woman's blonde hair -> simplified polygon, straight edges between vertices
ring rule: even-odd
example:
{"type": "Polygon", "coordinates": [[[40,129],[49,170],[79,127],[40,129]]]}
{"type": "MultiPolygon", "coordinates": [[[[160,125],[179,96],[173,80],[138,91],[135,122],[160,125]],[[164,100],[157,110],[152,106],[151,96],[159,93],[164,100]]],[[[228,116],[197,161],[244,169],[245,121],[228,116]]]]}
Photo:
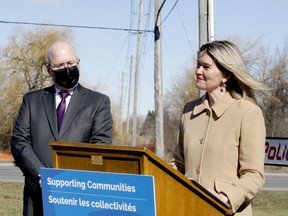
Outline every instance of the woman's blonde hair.
{"type": "Polygon", "coordinates": [[[226,83],[226,88],[234,98],[249,97],[256,101],[255,94],[254,90],[267,90],[266,86],[260,82],[254,79],[249,73],[244,63],[240,52],[236,45],[228,41],[215,41],[204,44],[200,49],[200,52],[206,52],[213,59],[217,66],[220,71],[229,77],[230,77],[226,83]]]}

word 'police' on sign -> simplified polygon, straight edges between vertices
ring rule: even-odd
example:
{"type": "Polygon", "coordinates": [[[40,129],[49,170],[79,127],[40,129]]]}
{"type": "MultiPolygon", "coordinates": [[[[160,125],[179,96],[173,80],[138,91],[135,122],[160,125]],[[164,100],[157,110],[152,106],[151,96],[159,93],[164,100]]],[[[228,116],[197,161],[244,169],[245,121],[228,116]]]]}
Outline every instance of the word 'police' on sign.
{"type": "Polygon", "coordinates": [[[265,164],[270,165],[268,164],[275,165],[288,165],[288,139],[274,138],[266,138],[265,149],[265,164]]]}
{"type": "Polygon", "coordinates": [[[112,215],[127,216],[138,216],[142,215],[155,216],[156,214],[154,187],[154,180],[153,176],[149,176],[126,174],[98,172],[71,170],[58,169],[40,168],[42,187],[42,195],[44,212],[44,216],[68,215],[72,216],[77,215],[86,216],[108,216],[112,215]]]}

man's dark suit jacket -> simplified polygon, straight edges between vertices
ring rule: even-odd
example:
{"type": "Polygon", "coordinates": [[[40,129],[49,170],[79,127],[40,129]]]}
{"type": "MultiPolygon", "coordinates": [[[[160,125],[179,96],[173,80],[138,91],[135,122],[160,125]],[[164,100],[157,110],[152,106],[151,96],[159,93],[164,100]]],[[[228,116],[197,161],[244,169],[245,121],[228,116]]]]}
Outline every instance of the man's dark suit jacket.
{"type": "MultiPolygon", "coordinates": [[[[13,133],[11,143],[11,150],[16,163],[22,171],[25,177],[25,188],[29,183],[28,187],[32,190],[37,190],[37,184],[39,180],[40,167],[47,167],[51,168],[53,166],[52,159],[52,152],[51,147],[47,144],[51,141],[64,141],[90,143],[101,143],[112,144],[112,118],[110,108],[110,99],[105,95],[87,89],[78,84],[73,93],[63,121],[62,126],[59,133],[57,127],[57,117],[55,99],[55,87],[51,86],[45,89],[39,90],[25,94],[13,129],[13,133]],[[32,189],[34,185],[36,188],[32,189]]],[[[25,201],[33,192],[26,188],[24,190],[24,209],[30,206],[25,206],[25,201]]]]}

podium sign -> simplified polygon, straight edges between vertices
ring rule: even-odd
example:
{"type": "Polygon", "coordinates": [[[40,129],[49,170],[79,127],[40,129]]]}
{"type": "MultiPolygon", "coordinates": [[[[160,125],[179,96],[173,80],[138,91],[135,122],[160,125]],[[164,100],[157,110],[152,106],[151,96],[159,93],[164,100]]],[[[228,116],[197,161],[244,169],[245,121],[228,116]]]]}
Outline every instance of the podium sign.
{"type": "Polygon", "coordinates": [[[42,187],[42,194],[44,213],[45,216],[63,215],[78,216],[110,216],[114,215],[121,216],[138,216],[142,215],[149,216],[156,216],[154,185],[154,176],[100,172],[74,170],[60,169],[40,168],[42,187]]]}

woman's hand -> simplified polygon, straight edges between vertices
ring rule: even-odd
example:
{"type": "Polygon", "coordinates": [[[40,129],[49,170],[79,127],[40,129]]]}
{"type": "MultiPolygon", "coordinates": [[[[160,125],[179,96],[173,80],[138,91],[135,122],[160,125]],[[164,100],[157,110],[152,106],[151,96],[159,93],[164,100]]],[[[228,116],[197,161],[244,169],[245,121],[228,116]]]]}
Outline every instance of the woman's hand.
{"type": "Polygon", "coordinates": [[[227,204],[228,204],[228,200],[229,201],[227,196],[223,193],[222,192],[218,193],[212,189],[210,188],[207,189],[207,190],[223,202],[227,204]]]}

